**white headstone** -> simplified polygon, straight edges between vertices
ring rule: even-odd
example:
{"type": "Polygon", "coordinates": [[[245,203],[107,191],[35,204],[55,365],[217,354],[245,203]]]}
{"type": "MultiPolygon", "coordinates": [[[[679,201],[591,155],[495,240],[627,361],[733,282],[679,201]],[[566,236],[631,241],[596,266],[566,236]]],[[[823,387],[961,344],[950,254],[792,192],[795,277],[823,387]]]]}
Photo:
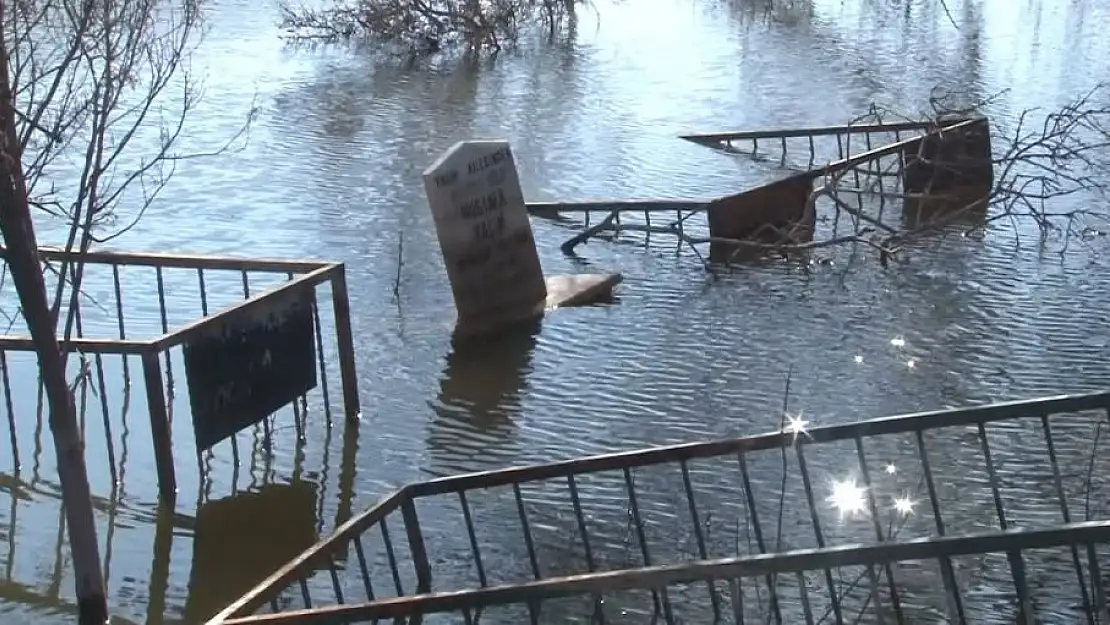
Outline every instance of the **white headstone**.
{"type": "Polygon", "coordinates": [[[506,141],[464,141],[453,146],[423,173],[424,183],[452,289],[460,326],[478,327],[488,330],[541,313],[547,291],[511,149],[506,141]]]}

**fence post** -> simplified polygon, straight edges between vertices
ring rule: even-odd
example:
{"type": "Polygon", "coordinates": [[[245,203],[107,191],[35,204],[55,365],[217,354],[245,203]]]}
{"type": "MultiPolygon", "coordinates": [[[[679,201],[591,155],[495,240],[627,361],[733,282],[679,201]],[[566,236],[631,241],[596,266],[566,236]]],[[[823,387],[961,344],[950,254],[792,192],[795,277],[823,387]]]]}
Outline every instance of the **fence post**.
{"type": "Polygon", "coordinates": [[[352,332],[350,321],[350,310],[344,263],[337,263],[331,273],[331,279],[333,306],[336,328],[345,413],[349,420],[357,420],[361,412],[356,371],[352,332]]]}
{"type": "Polygon", "coordinates": [[[431,569],[428,559],[426,549],[413,498],[407,491],[401,506],[401,510],[417,580],[416,594],[427,593],[431,591],[431,569]]]}
{"type": "Polygon", "coordinates": [[[156,468],[158,478],[160,498],[164,504],[172,506],[176,499],[176,482],[171,435],[158,351],[145,351],[141,356],[151,427],[156,468]]]}

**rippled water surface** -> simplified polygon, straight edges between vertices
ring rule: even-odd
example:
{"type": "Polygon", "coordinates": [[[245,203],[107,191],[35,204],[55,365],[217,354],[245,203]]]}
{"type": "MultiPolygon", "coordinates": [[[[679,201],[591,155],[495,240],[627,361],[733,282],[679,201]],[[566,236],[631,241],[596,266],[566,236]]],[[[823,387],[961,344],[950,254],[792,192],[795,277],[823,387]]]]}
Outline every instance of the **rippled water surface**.
{"type": "MultiPolygon", "coordinates": [[[[187,417],[174,420],[180,500],[174,514],[160,513],[143,392],[124,393],[119,358],[105,364],[111,401],[110,436],[121,485],[113,489],[100,410],[89,409],[89,460],[113,609],[127,622],[191,622],[207,615],[237,581],[260,573],[219,556],[258,533],[291,552],[251,554],[271,567],[390,489],[413,479],[643,446],[774,430],[786,375],[792,369],[791,403],[816,423],[1105,387],[1110,368],[1106,247],[1099,238],[1060,254],[996,228],[982,238],[933,240],[908,251],[906,264],[885,269],[867,252],[829,251],[811,266],[770,262],[710,280],[695,257],[659,237],[645,247],[591,241],[574,263],[558,251],[569,230],[539,219],[532,223],[546,273],[617,270],[626,277],[614,306],[557,311],[528,342],[489,348],[481,357],[452,355],[449,335],[454,312],[420,178],[421,170],[456,140],[499,136],[511,140],[529,200],[715,196],[771,179],[775,170],[676,140],[685,131],[843,123],[877,103],[911,114],[925,109],[934,84],[982,97],[1007,90],[988,111],[1002,132],[1025,107],[1056,107],[1106,78],[1110,6],[1101,1],[959,0],[949,3],[959,30],[934,3],[818,0],[812,14],[768,20],[724,3],[677,0],[606,3],[582,21],[572,44],[502,54],[495,62],[402,68],[344,48],[288,49],[279,39],[270,2],[215,0],[195,65],[206,73],[206,97],[192,121],[187,147],[202,150],[223,143],[256,105],[257,121],[244,151],[185,163],[140,226],[116,242],[116,248],[336,260],[347,265],[363,420],[357,442],[310,405],[304,449],[296,447],[291,415],[278,418],[272,459],[242,434],[238,471],[225,444],[208,461],[213,481],[200,493],[187,417]],[[247,503],[219,505],[237,489],[261,491],[247,503]],[[406,243],[398,272],[398,238],[406,243]]],[[[30,358],[10,355],[20,469],[0,443],[0,621],[62,623],[73,610],[72,583],[58,525],[61,513],[49,434],[37,418],[30,358]]],[[[152,274],[125,271],[124,300],[131,334],[151,336],[161,330],[152,274]]],[[[165,277],[172,326],[199,315],[195,275],[185,272],[165,277]]],[[[227,304],[241,293],[238,275],[212,279],[227,304]]],[[[89,292],[111,302],[108,274],[89,275],[89,292]]],[[[810,458],[812,467],[835,473],[846,460],[833,454],[810,458]]],[[[430,520],[431,542],[456,531],[430,520]]],[[[187,396],[178,391],[174,412],[187,416],[187,396]]],[[[116,329],[89,312],[88,328],[116,329]]],[[[329,388],[338,397],[337,370],[329,363],[329,388]]]]}

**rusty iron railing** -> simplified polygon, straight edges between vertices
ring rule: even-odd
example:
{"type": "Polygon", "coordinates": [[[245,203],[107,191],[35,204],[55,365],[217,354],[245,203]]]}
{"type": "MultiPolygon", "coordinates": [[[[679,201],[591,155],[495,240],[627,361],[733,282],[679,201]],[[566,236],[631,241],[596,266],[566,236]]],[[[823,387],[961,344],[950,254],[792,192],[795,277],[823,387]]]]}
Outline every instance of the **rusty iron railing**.
{"type": "Polygon", "coordinates": [[[429,480],[404,486],[344,525],[212,618],[207,625],[351,623],[381,618],[412,618],[436,612],[456,612],[460,622],[548,622],[572,618],[601,622],[823,622],[917,622],[941,612],[956,623],[978,622],[985,613],[1010,604],[1031,623],[1034,614],[1072,608],[1086,623],[1107,622],[1100,566],[1110,542],[1110,524],[1105,519],[1098,441],[1110,407],[1110,393],[1103,392],[881,418],[812,428],[798,415],[784,417],[781,430],[762,435],[648,449],[429,480]],[[816,466],[823,461],[837,465],[824,476],[816,466]]]}
{"type": "Polygon", "coordinates": [[[836,158],[843,159],[858,151],[869,151],[876,147],[903,140],[902,133],[911,133],[916,136],[936,128],[936,121],[905,121],[877,123],[853,123],[844,125],[698,133],[683,135],[681,139],[726,153],[756,155],[760,153],[759,142],[775,144],[779,149],[783,166],[789,157],[789,139],[805,139],[808,144],[808,164],[795,166],[801,170],[814,169],[822,154],[817,145],[817,138],[834,137],[836,141],[836,158]],[[750,144],[750,150],[737,147],[737,143],[750,144]]]}
{"type": "Polygon", "coordinates": [[[860,123],[836,126],[693,134],[680,138],[729,154],[763,155],[759,150],[760,140],[781,145],[780,166],[789,169],[792,174],[723,198],[682,200],[670,199],[620,200],[528,204],[530,215],[553,220],[580,231],[561,245],[564,254],[572,255],[576,246],[599,235],[616,238],[626,233],[642,233],[647,244],[653,235],[673,236],[703,261],[737,256],[733,253],[722,254],[714,246],[736,252],[760,248],[759,242],[737,243],[748,238],[739,233],[760,225],[797,220],[811,202],[814,212],[827,201],[832,205],[831,241],[840,238],[842,214],[851,220],[851,240],[869,228],[890,234],[899,232],[887,213],[887,204],[896,200],[902,208],[895,217],[915,223],[928,221],[920,204],[923,199],[940,199],[943,194],[904,185],[908,159],[919,160],[927,140],[939,139],[946,133],[962,133],[987,122],[982,117],[959,117],[936,122],[860,123]],[[789,139],[808,139],[809,162],[788,164],[789,139]],[[835,150],[818,150],[817,138],[835,138],[835,150]],[[796,183],[800,193],[781,194],[771,189],[796,183]],[[752,145],[750,154],[734,146],[745,141],[752,145]],[[690,219],[707,213],[707,221],[690,219]],[[698,248],[709,243],[709,255],[698,248]]]}
{"type": "MultiPolygon", "coordinates": [[[[91,251],[81,255],[71,254],[70,259],[86,263],[86,277],[95,266],[108,269],[111,275],[101,282],[112,285],[104,298],[113,300],[108,306],[85,293],[79,299],[75,313],[76,333],[68,348],[94,361],[87,369],[97,375],[96,385],[101,396],[105,395],[104,355],[121,356],[125,386],[130,384],[130,356],[140,360],[145,389],[160,496],[164,501],[174,501],[177,483],[170,428],[174,373],[169,352],[241,309],[300,290],[315,290],[322,285],[330,285],[345,414],[350,422],[360,413],[348,303],[345,270],[343,263],[305,260],[299,261],[174,254],[91,251]],[[158,296],[153,338],[136,338],[127,316],[134,303],[125,303],[122,273],[153,269],[148,292],[158,296]],[[200,314],[185,312],[186,322],[175,324],[169,320],[183,315],[167,303],[171,290],[185,290],[181,285],[167,286],[169,273],[191,274],[197,301],[190,302],[200,314]],[[213,292],[214,274],[219,274],[225,288],[234,283],[232,303],[219,309],[212,303],[218,297],[213,292]],[[110,321],[93,332],[104,332],[99,336],[89,336],[90,315],[83,310],[91,300],[110,321]],[[256,285],[265,282],[271,285],[261,290],[256,285]],[[105,337],[111,327],[113,337],[105,337]]],[[[15,467],[20,465],[13,402],[13,371],[7,353],[35,350],[29,336],[0,335],[0,374],[11,435],[11,446],[15,467]]],[[[329,402],[319,308],[313,307],[317,348],[325,402],[329,402]]],[[[40,257],[46,268],[68,256],[65,249],[41,248],[40,257]]],[[[240,463],[236,438],[230,440],[236,467],[240,463]]],[[[103,405],[105,433],[111,433],[107,404],[103,405]]],[[[110,435],[108,443],[109,465],[116,471],[110,435]]],[[[96,278],[85,277],[86,289],[96,278]]],[[[294,411],[305,409],[295,404],[294,411]]]]}

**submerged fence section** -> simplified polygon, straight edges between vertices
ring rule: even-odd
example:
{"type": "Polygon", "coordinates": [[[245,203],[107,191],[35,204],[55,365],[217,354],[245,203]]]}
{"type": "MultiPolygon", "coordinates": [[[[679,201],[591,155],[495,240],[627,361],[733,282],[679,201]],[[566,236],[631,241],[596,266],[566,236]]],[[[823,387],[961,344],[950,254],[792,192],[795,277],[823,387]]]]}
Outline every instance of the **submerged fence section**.
{"type": "Polygon", "coordinates": [[[982,117],[953,117],[921,122],[854,123],[836,126],[690,134],[680,138],[718,151],[773,165],[777,175],[771,180],[732,195],[706,200],[658,199],[528,204],[529,213],[580,230],[562,244],[563,253],[573,255],[576,247],[594,238],[648,244],[654,235],[672,237],[704,262],[722,263],[769,254],[791,254],[848,243],[874,244],[872,234],[884,239],[925,228],[937,228],[957,222],[979,223],[984,218],[993,182],[989,121],[982,117]],[[808,158],[796,158],[800,141],[808,158]],[[635,232],[643,237],[621,238],[635,232]],[[704,213],[706,218],[690,219],[704,213]]]}
{"type": "MultiPolygon", "coordinates": [[[[106,357],[119,356],[124,386],[129,389],[133,375],[143,378],[160,498],[173,502],[178,482],[171,430],[173,399],[183,372],[174,370],[174,362],[183,362],[197,446],[196,457],[203,470],[202,452],[228,439],[236,467],[240,466],[236,432],[261,424],[268,445],[271,413],[292,404],[297,427],[301,427],[305,393],[319,386],[327,414],[331,414],[326,353],[336,353],[341,381],[343,410],[350,422],[357,418],[359,407],[344,265],[332,262],[272,260],[172,254],[155,254],[94,251],[67,258],[84,265],[85,280],[74,314],[75,328],[67,347],[77,355],[78,377],[96,375],[92,391],[101,395],[109,455],[113,455],[106,395],[111,384],[105,380],[106,357]],[[335,343],[325,340],[316,296],[321,287],[330,287],[335,343]],[[144,278],[144,295],[127,302],[125,282],[144,278]],[[191,278],[190,289],[172,278],[191,278]],[[181,350],[181,357],[171,357],[171,350],[181,350]],[[137,359],[139,371],[131,371],[137,359]]],[[[27,376],[18,376],[7,354],[34,351],[31,339],[24,335],[0,335],[0,368],[14,464],[20,466],[20,450],[16,435],[17,412],[14,388],[26,388],[27,376]]],[[[66,250],[44,247],[40,252],[46,276],[54,276],[50,294],[60,278],[56,264],[68,257],[66,250]]],[[[69,311],[63,306],[60,318],[65,319],[69,311]]],[[[20,319],[11,319],[9,331],[20,319]]]]}
{"type": "Polygon", "coordinates": [[[342,526],[209,621],[209,625],[352,623],[392,617],[407,622],[559,622],[903,623],[943,618],[953,622],[1108,622],[1101,569],[1110,553],[1103,460],[1097,448],[1110,406],[1110,392],[905,415],[814,428],[799,415],[784,417],[781,430],[763,435],[649,449],[430,480],[407,485],[342,526]]]}

